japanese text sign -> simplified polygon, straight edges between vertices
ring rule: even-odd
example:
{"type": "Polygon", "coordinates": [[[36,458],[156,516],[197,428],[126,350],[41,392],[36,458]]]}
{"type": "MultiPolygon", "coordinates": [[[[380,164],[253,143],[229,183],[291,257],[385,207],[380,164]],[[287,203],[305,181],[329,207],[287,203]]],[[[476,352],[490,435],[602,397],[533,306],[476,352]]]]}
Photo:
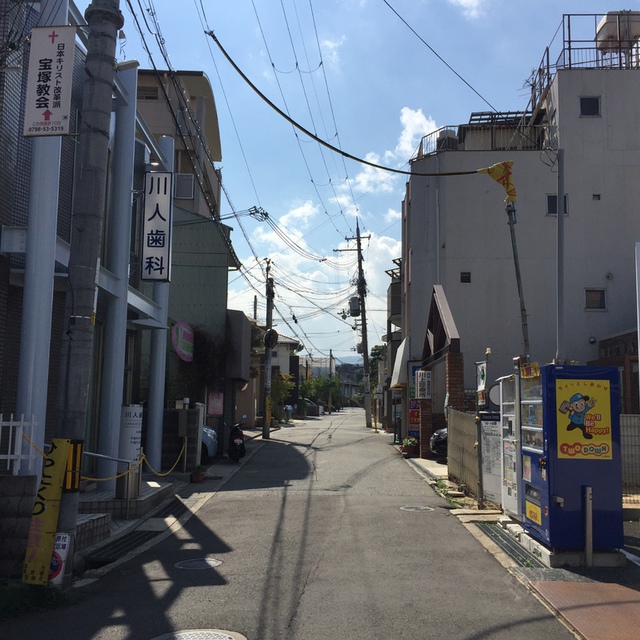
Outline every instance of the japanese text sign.
{"type": "Polygon", "coordinates": [[[171,255],[172,205],[172,174],[168,172],[147,172],[145,178],[143,241],[141,273],[142,280],[164,282],[170,282],[171,255]]]}
{"type": "Polygon", "coordinates": [[[421,370],[417,370],[415,374],[416,398],[421,399],[431,399],[431,371],[421,370]]]}
{"type": "Polygon", "coordinates": [[[24,136],[45,136],[69,134],[71,99],[73,79],[76,28],[72,26],[48,26],[33,28],[31,36],[31,40],[23,132],[24,136]]]}

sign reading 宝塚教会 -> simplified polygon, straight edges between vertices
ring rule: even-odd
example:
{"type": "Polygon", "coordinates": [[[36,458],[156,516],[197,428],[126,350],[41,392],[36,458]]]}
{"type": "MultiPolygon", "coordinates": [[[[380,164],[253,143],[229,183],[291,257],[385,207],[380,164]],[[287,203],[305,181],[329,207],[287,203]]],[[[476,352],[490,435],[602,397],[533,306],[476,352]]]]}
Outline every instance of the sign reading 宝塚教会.
{"type": "Polygon", "coordinates": [[[23,136],[48,136],[69,134],[71,101],[72,94],[76,28],[72,26],[49,26],[33,28],[31,34],[29,68],[24,115],[23,136]]]}

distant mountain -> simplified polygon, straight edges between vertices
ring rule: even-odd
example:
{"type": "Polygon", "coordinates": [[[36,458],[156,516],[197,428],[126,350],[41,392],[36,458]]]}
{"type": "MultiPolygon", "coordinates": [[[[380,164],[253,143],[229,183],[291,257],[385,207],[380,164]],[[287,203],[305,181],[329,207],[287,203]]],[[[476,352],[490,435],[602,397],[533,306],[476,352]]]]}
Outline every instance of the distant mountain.
{"type": "Polygon", "coordinates": [[[338,365],[342,363],[363,366],[363,360],[362,356],[355,355],[353,356],[349,356],[338,358],[336,358],[336,362],[338,365]]]}

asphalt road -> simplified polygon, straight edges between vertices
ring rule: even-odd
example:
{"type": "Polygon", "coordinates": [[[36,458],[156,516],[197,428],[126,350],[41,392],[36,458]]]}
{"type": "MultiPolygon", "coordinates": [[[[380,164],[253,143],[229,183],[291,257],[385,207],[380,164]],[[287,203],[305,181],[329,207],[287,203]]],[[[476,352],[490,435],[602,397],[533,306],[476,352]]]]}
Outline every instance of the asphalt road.
{"type": "MultiPolygon", "coordinates": [[[[366,429],[363,410],[347,410],[273,432],[269,441],[252,440],[244,466],[176,532],[82,590],[80,602],[68,608],[4,623],[0,635],[4,640],[41,638],[70,640],[117,639],[151,640],[172,632],[213,628],[238,633],[250,640],[393,640],[567,639],[575,637],[466,530],[422,476],[401,458],[389,435],[366,429]],[[203,558],[219,560],[219,566],[199,570],[176,568],[177,562],[203,558]]],[[[216,638],[194,633],[183,638],[216,638]]]]}

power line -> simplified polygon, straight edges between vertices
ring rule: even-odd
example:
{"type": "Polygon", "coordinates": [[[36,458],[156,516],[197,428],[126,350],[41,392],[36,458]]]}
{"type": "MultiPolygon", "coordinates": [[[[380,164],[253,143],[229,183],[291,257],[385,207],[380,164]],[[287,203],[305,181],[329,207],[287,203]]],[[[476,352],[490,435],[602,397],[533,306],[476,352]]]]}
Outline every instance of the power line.
{"type": "Polygon", "coordinates": [[[484,102],[495,112],[498,111],[464,78],[435,51],[417,32],[398,12],[387,0],[382,0],[384,3],[403,23],[434,55],[468,87],[484,102]]]}
{"type": "Polygon", "coordinates": [[[254,91],[258,96],[287,121],[306,135],[331,150],[347,158],[368,166],[385,171],[406,175],[419,176],[443,176],[466,175],[476,174],[477,170],[438,172],[414,172],[390,167],[377,164],[351,154],[336,147],[318,137],[289,116],[278,107],[261,92],[240,69],[224,48],[212,30],[205,33],[210,36],[218,46],[222,53],[236,71],[242,78],[254,91]]]}

